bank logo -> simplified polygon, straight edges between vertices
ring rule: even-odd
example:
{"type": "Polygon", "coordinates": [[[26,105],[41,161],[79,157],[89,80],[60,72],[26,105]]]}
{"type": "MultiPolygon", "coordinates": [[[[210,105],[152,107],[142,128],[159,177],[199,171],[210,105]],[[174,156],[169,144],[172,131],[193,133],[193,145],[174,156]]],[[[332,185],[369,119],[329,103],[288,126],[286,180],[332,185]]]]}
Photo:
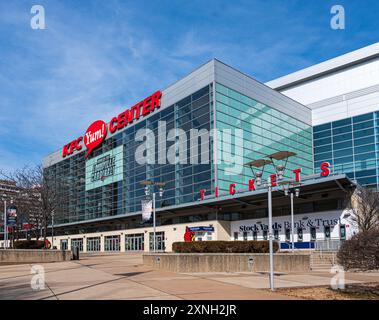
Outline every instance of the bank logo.
{"type": "Polygon", "coordinates": [[[86,185],[86,191],[106,185],[112,183],[123,180],[123,146],[120,146],[102,154],[86,161],[86,179],[85,177],[86,185]]]}

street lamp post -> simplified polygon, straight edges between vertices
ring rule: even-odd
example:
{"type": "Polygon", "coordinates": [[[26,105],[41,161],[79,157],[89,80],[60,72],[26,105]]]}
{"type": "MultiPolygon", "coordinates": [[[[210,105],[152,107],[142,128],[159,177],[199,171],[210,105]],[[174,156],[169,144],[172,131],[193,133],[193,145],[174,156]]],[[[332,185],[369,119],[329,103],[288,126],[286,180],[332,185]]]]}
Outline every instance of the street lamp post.
{"type": "MultiPolygon", "coordinates": [[[[274,176],[279,180],[283,179],[285,168],[289,157],[296,155],[295,153],[287,151],[280,151],[273,154],[266,156],[266,159],[260,159],[252,161],[244,165],[251,168],[252,172],[256,179],[257,186],[261,186],[264,171],[264,167],[268,164],[273,164],[275,172],[274,176]],[[273,160],[280,161],[285,161],[284,164],[275,164],[273,160]],[[259,170],[258,171],[254,171],[253,167],[259,170]]],[[[269,236],[269,276],[270,288],[273,292],[275,290],[274,283],[274,266],[273,243],[273,236],[274,238],[272,227],[272,195],[273,181],[269,175],[266,187],[268,188],[268,212],[269,236]]]]}
{"type": "MultiPolygon", "coordinates": [[[[152,200],[153,218],[153,251],[156,252],[156,194],[153,190],[152,195],[152,200]]],[[[144,181],[140,183],[145,186],[145,195],[148,196],[150,195],[150,191],[149,186],[159,186],[159,195],[161,199],[163,195],[163,188],[165,185],[165,183],[150,181],[144,181]]]]}
{"type": "Polygon", "coordinates": [[[289,184],[285,184],[286,182],[282,183],[284,184],[284,192],[286,196],[290,196],[291,208],[291,243],[292,253],[294,253],[295,246],[294,243],[294,195],[299,198],[300,190],[299,188],[292,189],[297,185],[288,183],[289,184]]]}
{"type": "Polygon", "coordinates": [[[269,229],[269,256],[270,286],[271,290],[274,290],[274,266],[273,268],[274,263],[273,258],[274,260],[273,253],[273,242],[272,221],[272,185],[270,180],[268,180],[268,209],[269,229]]]}
{"type": "Polygon", "coordinates": [[[52,212],[52,243],[51,248],[54,249],[54,212],[52,212]]]}
{"type": "Polygon", "coordinates": [[[7,249],[7,212],[6,214],[7,210],[7,202],[8,201],[4,200],[4,225],[3,223],[4,227],[4,249],[7,249]]]}
{"type": "Polygon", "coordinates": [[[156,252],[156,207],[155,192],[153,192],[153,251],[156,252]]]}

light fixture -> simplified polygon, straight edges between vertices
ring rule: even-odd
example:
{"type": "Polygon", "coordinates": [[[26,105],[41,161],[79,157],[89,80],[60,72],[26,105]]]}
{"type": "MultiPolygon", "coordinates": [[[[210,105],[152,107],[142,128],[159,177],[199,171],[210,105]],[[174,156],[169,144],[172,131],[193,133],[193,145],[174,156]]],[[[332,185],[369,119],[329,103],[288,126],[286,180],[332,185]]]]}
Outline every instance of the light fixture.
{"type": "Polygon", "coordinates": [[[285,169],[284,165],[280,164],[276,166],[276,168],[278,180],[282,180],[283,179],[284,171],[284,167],[285,169]]]}
{"type": "Polygon", "coordinates": [[[150,193],[149,187],[146,185],[144,189],[145,190],[145,194],[147,197],[150,193]]]}
{"type": "Polygon", "coordinates": [[[159,196],[162,197],[163,195],[163,187],[160,187],[159,190],[159,196]]]}
{"type": "Polygon", "coordinates": [[[288,196],[289,193],[289,189],[288,185],[284,185],[284,192],[285,196],[288,196]]]}
{"type": "Polygon", "coordinates": [[[299,188],[295,188],[295,193],[296,197],[299,197],[300,191],[300,189],[299,188]]]}
{"type": "Polygon", "coordinates": [[[258,186],[261,186],[262,182],[262,178],[263,172],[260,171],[255,173],[256,177],[256,182],[258,186]]]}

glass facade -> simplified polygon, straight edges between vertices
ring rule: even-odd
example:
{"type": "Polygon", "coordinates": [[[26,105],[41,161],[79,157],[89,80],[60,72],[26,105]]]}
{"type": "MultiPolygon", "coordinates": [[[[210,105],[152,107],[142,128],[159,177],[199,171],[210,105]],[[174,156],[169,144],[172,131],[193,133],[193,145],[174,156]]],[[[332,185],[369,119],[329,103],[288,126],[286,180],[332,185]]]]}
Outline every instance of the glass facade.
{"type": "MultiPolygon", "coordinates": [[[[222,156],[222,163],[217,165],[218,183],[220,190],[227,191],[231,182],[237,183],[237,188],[246,189],[247,181],[252,178],[251,169],[242,165],[254,160],[259,159],[275,152],[285,150],[295,152],[296,156],[289,158],[286,171],[291,173],[292,179],[292,170],[301,167],[304,175],[313,174],[312,130],[311,126],[271,107],[250,98],[220,84],[216,84],[216,113],[217,129],[222,132],[217,138],[218,162],[222,156]],[[236,130],[237,128],[243,131],[242,139],[236,130]]],[[[266,166],[264,178],[273,173],[273,166],[266,166]]]]}
{"type": "MultiPolygon", "coordinates": [[[[140,164],[136,159],[136,151],[141,142],[135,141],[136,133],[141,129],[149,129],[155,136],[155,142],[159,141],[158,136],[158,124],[165,121],[167,134],[172,129],[176,130],[181,129],[189,136],[191,129],[205,129],[209,131],[213,125],[211,121],[212,98],[214,93],[211,84],[172,105],[160,110],[144,119],[105,140],[100,147],[93,151],[86,161],[84,151],[46,168],[46,173],[55,184],[55,188],[58,192],[57,199],[60,205],[55,216],[57,224],[83,221],[137,212],[141,210],[141,200],[145,198],[144,186],[139,183],[145,180],[150,180],[166,183],[162,199],[157,195],[157,207],[179,204],[193,201],[199,199],[199,189],[205,189],[210,190],[214,185],[214,177],[210,158],[207,164],[158,164],[159,143],[155,144],[155,164],[140,164]]],[[[176,141],[167,141],[167,150],[174,145],[176,141]]],[[[201,144],[198,150],[200,160],[202,155],[201,144]]],[[[190,146],[188,142],[186,153],[190,155],[190,146]]],[[[208,152],[207,156],[212,157],[212,152],[208,152]]],[[[174,154],[178,155],[180,151],[176,150],[174,154]]]]}
{"type": "Polygon", "coordinates": [[[315,173],[320,172],[319,166],[322,162],[326,161],[330,163],[334,173],[346,173],[351,179],[356,180],[360,185],[378,189],[379,145],[379,112],[373,112],[320,125],[314,127],[313,131],[314,143],[314,151],[315,173]]]}
{"type": "MultiPolygon", "coordinates": [[[[301,167],[304,175],[313,173],[312,127],[286,114],[239,93],[220,84],[216,84],[215,93],[211,84],[179,101],[154,113],[108,138],[84,160],[85,152],[79,153],[46,168],[46,172],[55,184],[60,205],[55,216],[57,224],[85,221],[119,215],[132,214],[141,210],[141,201],[146,199],[144,187],[141,182],[147,180],[166,183],[162,199],[157,195],[157,207],[176,205],[195,201],[199,199],[201,189],[206,189],[206,196],[213,192],[216,182],[221,192],[228,192],[230,183],[237,183],[237,189],[247,189],[248,180],[252,178],[251,170],[243,164],[261,158],[278,151],[286,150],[295,152],[296,156],[288,159],[287,170],[292,178],[292,170],[301,167]],[[147,164],[139,160],[147,157],[148,135],[152,136],[153,161],[147,164]],[[213,152],[214,144],[212,130],[217,127],[217,152],[213,152]],[[180,143],[182,136],[186,138],[184,152],[180,143]],[[163,123],[165,127],[163,140],[159,139],[163,123]],[[195,145],[193,137],[194,130],[198,130],[195,145]],[[169,153],[178,161],[170,162],[169,153]],[[215,94],[216,104],[213,109],[213,98],[215,94]],[[141,144],[145,144],[145,150],[141,152],[141,144]],[[141,130],[145,132],[141,140],[141,130]],[[162,163],[161,149],[164,151],[162,163]],[[217,162],[213,157],[217,154],[217,162]]],[[[271,165],[265,171],[264,179],[274,171],[271,165]]]]}

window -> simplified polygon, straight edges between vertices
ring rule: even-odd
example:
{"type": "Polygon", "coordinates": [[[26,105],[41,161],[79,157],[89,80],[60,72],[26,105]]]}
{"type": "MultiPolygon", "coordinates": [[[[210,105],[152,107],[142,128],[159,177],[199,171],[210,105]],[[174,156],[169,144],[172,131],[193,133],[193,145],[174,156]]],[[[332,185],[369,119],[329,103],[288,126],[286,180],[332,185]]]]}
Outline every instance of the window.
{"type": "Polygon", "coordinates": [[[274,238],[275,240],[279,240],[279,230],[278,229],[274,229],[274,238]]]}
{"type": "Polygon", "coordinates": [[[106,251],[120,251],[120,236],[118,235],[114,235],[116,236],[106,236],[104,239],[105,252],[106,251]]]}
{"type": "Polygon", "coordinates": [[[68,241],[67,239],[63,239],[61,240],[60,241],[60,249],[63,250],[68,250],[68,241]]]}
{"type": "Polygon", "coordinates": [[[316,241],[316,227],[310,227],[310,235],[311,241],[316,241]]]}
{"type": "Polygon", "coordinates": [[[346,226],[344,225],[340,225],[340,239],[342,240],[346,240],[346,226]]]}
{"type": "Polygon", "coordinates": [[[297,231],[298,238],[298,242],[302,242],[303,240],[303,230],[302,228],[298,228],[297,231]]]}
{"type": "Polygon", "coordinates": [[[291,233],[291,229],[290,228],[286,228],[285,231],[285,240],[286,242],[290,242],[291,240],[291,235],[290,237],[291,233]]]}
{"type": "Polygon", "coordinates": [[[248,240],[248,232],[243,232],[243,240],[246,241],[248,240]]]}
{"type": "Polygon", "coordinates": [[[129,235],[125,235],[125,250],[128,251],[144,251],[144,234],[133,234],[129,235]]]}
{"type": "Polygon", "coordinates": [[[266,240],[268,239],[268,231],[267,230],[263,230],[263,239],[266,240]]]}
{"type": "Polygon", "coordinates": [[[237,241],[238,239],[238,232],[234,232],[234,240],[237,241]]]}
{"type": "Polygon", "coordinates": [[[89,237],[91,238],[87,238],[87,252],[91,252],[100,251],[100,237],[89,237]]]}
{"type": "Polygon", "coordinates": [[[256,242],[257,238],[257,232],[255,229],[253,232],[253,240],[255,240],[256,242]]]}
{"type": "MultiPolygon", "coordinates": [[[[155,236],[156,241],[155,243],[156,247],[156,251],[164,251],[165,249],[165,236],[164,232],[156,232],[156,238],[155,236]]],[[[149,241],[150,251],[153,251],[154,249],[154,233],[152,232],[150,232],[149,237],[149,241]]]]}
{"type": "Polygon", "coordinates": [[[83,239],[79,238],[77,239],[72,239],[71,242],[71,247],[72,251],[75,247],[79,247],[79,251],[83,251],[83,239]]]}
{"type": "Polygon", "coordinates": [[[330,231],[330,226],[325,226],[324,229],[324,233],[325,239],[328,239],[326,240],[330,239],[331,236],[330,231]]]}

